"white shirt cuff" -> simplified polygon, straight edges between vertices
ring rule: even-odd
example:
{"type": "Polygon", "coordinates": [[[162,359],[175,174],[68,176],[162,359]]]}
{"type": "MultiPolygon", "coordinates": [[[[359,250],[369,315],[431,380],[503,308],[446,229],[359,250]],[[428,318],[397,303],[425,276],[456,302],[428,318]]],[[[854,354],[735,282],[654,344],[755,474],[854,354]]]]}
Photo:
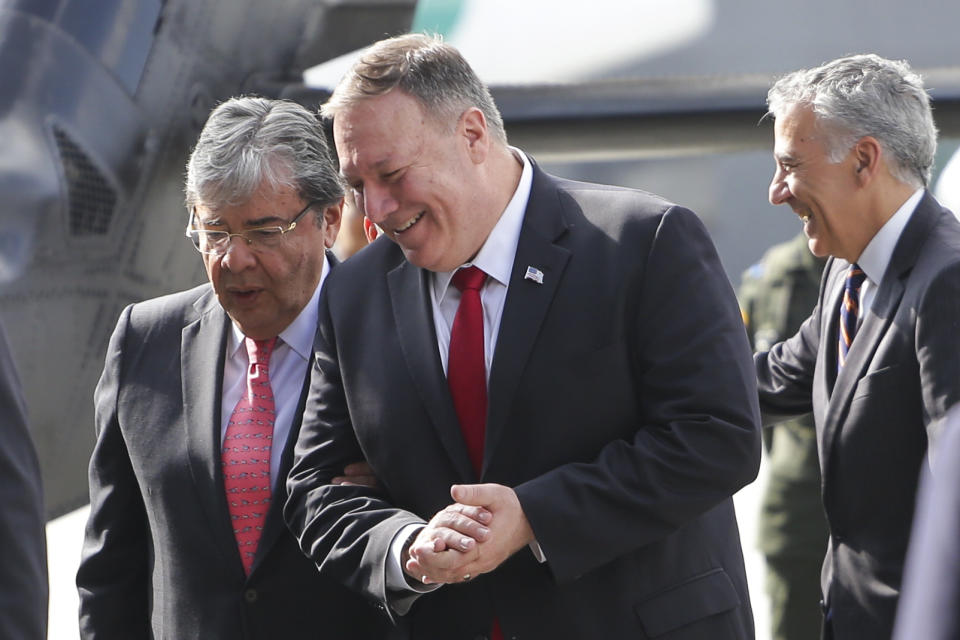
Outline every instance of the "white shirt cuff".
{"type": "Polygon", "coordinates": [[[402,557],[404,544],[409,537],[423,529],[426,525],[420,524],[408,524],[398,531],[391,542],[390,557],[386,567],[386,585],[388,589],[397,592],[412,591],[418,594],[428,593],[435,590],[442,585],[438,584],[427,585],[416,581],[408,581],[402,566],[402,557]]]}

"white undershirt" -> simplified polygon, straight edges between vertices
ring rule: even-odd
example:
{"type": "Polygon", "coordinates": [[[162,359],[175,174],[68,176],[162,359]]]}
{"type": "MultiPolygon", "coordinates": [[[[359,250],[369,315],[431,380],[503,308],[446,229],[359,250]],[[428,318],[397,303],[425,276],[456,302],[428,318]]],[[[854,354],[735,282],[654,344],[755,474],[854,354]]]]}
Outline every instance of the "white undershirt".
{"type": "Polygon", "coordinates": [[[924,194],[924,188],[916,190],[887,221],[869,242],[856,262],[866,276],[860,291],[860,313],[858,324],[862,322],[875,297],[877,288],[883,277],[892,258],[894,250],[905,227],[924,194]]]}

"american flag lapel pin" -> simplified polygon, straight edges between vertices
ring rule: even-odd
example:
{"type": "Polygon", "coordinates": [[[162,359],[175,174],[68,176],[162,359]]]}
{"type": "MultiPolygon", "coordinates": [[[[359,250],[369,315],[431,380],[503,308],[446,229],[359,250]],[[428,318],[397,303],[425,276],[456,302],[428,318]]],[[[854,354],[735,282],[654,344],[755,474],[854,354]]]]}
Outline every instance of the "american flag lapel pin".
{"type": "Polygon", "coordinates": [[[525,274],[524,279],[533,281],[538,284],[543,284],[543,279],[544,275],[542,271],[532,266],[528,266],[525,274]]]}

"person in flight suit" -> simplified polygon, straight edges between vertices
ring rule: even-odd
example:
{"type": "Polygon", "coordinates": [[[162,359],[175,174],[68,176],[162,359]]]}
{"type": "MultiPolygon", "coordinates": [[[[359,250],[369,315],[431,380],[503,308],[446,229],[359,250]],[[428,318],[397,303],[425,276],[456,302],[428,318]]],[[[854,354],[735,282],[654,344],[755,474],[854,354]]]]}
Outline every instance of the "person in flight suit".
{"type": "MultiPolygon", "coordinates": [[[[819,492],[820,478],[815,429],[812,413],[781,422],[764,431],[764,443],[768,458],[768,475],[760,509],[758,545],[766,560],[766,591],[770,600],[771,640],[805,640],[818,637],[820,627],[820,568],[828,534],[819,492]]],[[[806,237],[801,233],[791,240],[773,246],[743,274],[739,294],[744,320],[751,346],[757,351],[767,351],[775,344],[795,333],[816,304],[820,280],[825,260],[816,257],[808,250],[806,237]]]]}

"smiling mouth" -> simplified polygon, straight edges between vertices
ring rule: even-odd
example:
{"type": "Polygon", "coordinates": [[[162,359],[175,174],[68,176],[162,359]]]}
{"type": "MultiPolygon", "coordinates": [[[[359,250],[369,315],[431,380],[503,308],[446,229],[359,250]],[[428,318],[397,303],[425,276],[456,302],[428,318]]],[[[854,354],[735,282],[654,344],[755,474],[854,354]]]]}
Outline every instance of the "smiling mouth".
{"type": "Polygon", "coordinates": [[[425,212],[422,211],[401,227],[397,228],[393,231],[394,235],[399,235],[410,228],[420,220],[423,216],[425,212]]]}

